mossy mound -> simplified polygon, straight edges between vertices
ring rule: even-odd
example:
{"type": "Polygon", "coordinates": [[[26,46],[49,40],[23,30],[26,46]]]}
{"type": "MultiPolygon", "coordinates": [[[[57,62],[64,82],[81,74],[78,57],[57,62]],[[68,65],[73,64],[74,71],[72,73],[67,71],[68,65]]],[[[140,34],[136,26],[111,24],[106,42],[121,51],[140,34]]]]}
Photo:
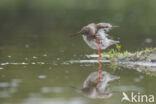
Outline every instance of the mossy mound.
{"type": "Polygon", "coordinates": [[[123,61],[126,62],[124,61],[137,62],[155,62],[156,60],[156,48],[151,49],[153,48],[149,49],[147,49],[133,53],[131,53],[131,54],[126,56],[118,57],[118,61],[123,61]]]}
{"type": "MultiPolygon", "coordinates": [[[[118,49],[111,49],[110,51],[102,53],[102,59],[106,59],[114,61],[114,60],[116,61],[127,62],[131,61],[129,62],[156,62],[156,48],[147,48],[143,50],[134,52],[134,53],[126,51],[122,52],[120,52],[120,48],[116,48],[118,49]]],[[[120,46],[115,46],[118,47],[120,46]]]]}

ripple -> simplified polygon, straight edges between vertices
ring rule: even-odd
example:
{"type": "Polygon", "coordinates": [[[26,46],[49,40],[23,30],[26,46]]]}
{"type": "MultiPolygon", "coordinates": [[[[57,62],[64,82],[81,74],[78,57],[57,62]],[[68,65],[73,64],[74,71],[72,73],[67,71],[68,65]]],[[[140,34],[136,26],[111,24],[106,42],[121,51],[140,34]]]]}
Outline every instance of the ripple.
{"type": "Polygon", "coordinates": [[[46,79],[48,77],[45,75],[39,75],[38,78],[41,79],[46,79]]]}
{"type": "Polygon", "coordinates": [[[4,67],[0,67],[0,70],[4,69],[2,68],[4,67]]]}
{"type": "Polygon", "coordinates": [[[44,57],[47,57],[47,54],[43,54],[44,57]]]}
{"type": "MultiPolygon", "coordinates": [[[[96,60],[71,60],[68,62],[72,64],[75,63],[98,63],[98,61],[96,60]]],[[[100,62],[105,63],[110,63],[110,60],[100,60],[100,62]]]]}
{"type": "Polygon", "coordinates": [[[59,87],[42,87],[41,90],[42,93],[61,93],[65,90],[63,88],[59,87]]]}
{"type": "Polygon", "coordinates": [[[114,89],[115,89],[119,91],[133,91],[140,92],[144,92],[144,89],[140,87],[134,85],[131,85],[127,86],[116,86],[111,88],[114,89]]]}
{"type": "Polygon", "coordinates": [[[16,62],[12,62],[8,63],[10,62],[4,62],[6,63],[1,63],[2,66],[10,64],[15,65],[25,65],[29,63],[24,62],[20,63],[16,62]]]}
{"type": "Polygon", "coordinates": [[[9,83],[7,82],[0,82],[0,87],[9,87],[9,83]]]}
{"type": "Polygon", "coordinates": [[[6,98],[11,97],[11,95],[17,92],[17,88],[22,81],[23,80],[17,79],[12,79],[11,82],[0,82],[0,87],[4,90],[0,91],[0,98],[6,98]]]}
{"type": "MultiPolygon", "coordinates": [[[[24,65],[33,64],[31,65],[40,64],[45,64],[45,62],[33,62],[29,63],[25,62],[3,62],[5,63],[1,63],[0,65],[4,66],[7,65],[24,65]]],[[[0,70],[4,68],[0,67],[0,70]]]]}

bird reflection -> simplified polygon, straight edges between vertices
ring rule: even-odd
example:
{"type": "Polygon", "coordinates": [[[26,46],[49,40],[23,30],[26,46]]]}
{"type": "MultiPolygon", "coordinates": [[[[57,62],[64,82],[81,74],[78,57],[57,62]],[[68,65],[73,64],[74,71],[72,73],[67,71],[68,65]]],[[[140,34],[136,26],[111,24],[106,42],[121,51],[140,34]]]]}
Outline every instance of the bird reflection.
{"type": "Polygon", "coordinates": [[[100,99],[104,98],[108,98],[111,97],[113,93],[112,92],[108,87],[109,87],[109,82],[111,82],[115,80],[120,79],[120,77],[113,75],[109,74],[108,72],[102,71],[102,73],[100,79],[98,79],[98,76],[99,75],[98,72],[94,72],[90,73],[90,74],[86,79],[83,84],[83,88],[81,90],[82,93],[86,96],[90,98],[102,98],[100,99]],[[97,85],[97,80],[98,80],[98,84],[97,85]]]}

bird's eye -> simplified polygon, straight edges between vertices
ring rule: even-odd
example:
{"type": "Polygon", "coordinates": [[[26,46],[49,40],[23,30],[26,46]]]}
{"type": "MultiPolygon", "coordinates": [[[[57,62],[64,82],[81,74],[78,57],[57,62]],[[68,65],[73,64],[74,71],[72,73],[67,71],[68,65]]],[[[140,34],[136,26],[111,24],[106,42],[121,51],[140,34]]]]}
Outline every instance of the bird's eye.
{"type": "Polygon", "coordinates": [[[108,26],[108,25],[104,27],[106,28],[110,27],[108,26]]]}

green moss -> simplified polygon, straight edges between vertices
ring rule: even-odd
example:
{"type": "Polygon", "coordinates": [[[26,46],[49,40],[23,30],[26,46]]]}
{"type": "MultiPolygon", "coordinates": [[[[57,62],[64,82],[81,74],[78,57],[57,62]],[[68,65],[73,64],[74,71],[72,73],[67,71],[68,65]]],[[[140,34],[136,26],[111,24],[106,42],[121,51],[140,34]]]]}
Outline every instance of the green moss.
{"type": "Polygon", "coordinates": [[[116,43],[116,48],[114,49],[112,49],[107,52],[102,53],[102,58],[105,59],[109,59],[109,60],[113,58],[117,58],[123,56],[131,55],[131,53],[127,51],[121,52],[120,53],[121,47],[121,45],[117,44],[116,43]]]}
{"type": "Polygon", "coordinates": [[[120,51],[121,49],[121,45],[117,44],[116,43],[116,48],[114,49],[112,49],[107,52],[102,53],[102,58],[105,59],[111,60],[112,59],[121,57],[126,56],[128,56],[136,54],[140,54],[144,52],[147,52],[154,49],[155,48],[150,48],[152,47],[148,48],[144,49],[144,50],[133,52],[134,53],[127,51],[127,50],[122,52],[120,51]]]}

